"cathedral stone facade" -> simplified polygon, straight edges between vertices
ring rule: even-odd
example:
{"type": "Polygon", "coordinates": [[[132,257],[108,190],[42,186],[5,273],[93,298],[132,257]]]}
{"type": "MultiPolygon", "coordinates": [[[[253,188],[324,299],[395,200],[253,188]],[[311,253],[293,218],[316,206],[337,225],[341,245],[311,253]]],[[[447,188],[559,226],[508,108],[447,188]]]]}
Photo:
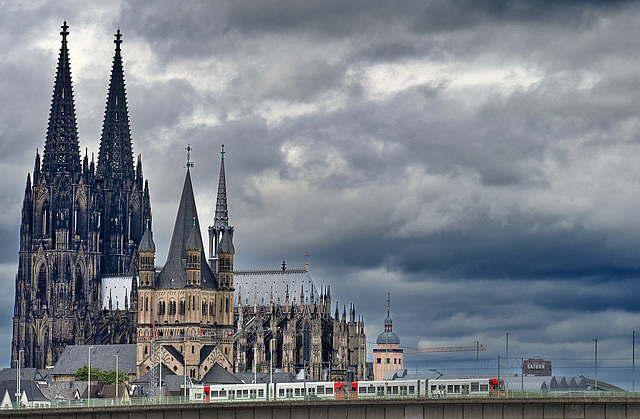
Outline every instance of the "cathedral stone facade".
{"type": "Polygon", "coordinates": [[[97,166],[92,156],[90,163],[87,154],[81,159],[79,146],[68,49],[67,45],[68,27],[65,22],[61,29],[62,40],[43,155],[36,152],[33,179],[27,175],[20,234],[19,266],[16,274],[12,358],[17,360],[20,351],[23,366],[41,368],[53,364],[68,344],[84,344],[131,343],[137,322],[136,301],[137,246],[141,239],[145,224],[152,221],[148,186],[143,176],[141,159],[134,167],[120,46],[121,36],[118,30],[97,166]],[[128,278],[129,295],[116,307],[105,306],[101,297],[101,277],[128,278]]]}
{"type": "Polygon", "coordinates": [[[43,368],[54,364],[67,345],[136,344],[138,377],[155,370],[159,362],[176,374],[185,374],[193,380],[206,380],[216,363],[231,372],[275,369],[296,374],[304,369],[313,380],[351,371],[356,379],[364,376],[365,343],[364,321],[355,315],[355,306],[331,316],[331,295],[327,286],[319,294],[306,268],[259,271],[234,271],[233,227],[229,225],[223,146],[215,216],[209,232],[209,258],[205,254],[194,196],[189,161],[166,264],[157,269],[148,184],[143,175],[140,155],[134,165],[121,52],[121,35],[118,29],[98,160],[80,155],[67,40],[68,28],[65,21],[42,161],[37,150],[33,175],[27,175],[20,233],[19,266],[16,274],[12,359],[21,359],[23,367],[43,368]]]}

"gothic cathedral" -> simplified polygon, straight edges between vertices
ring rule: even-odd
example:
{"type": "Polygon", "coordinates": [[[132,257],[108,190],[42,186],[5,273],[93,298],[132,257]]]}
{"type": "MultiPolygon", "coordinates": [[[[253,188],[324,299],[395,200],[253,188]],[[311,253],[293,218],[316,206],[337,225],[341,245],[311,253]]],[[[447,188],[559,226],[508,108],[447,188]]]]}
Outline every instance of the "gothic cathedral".
{"type": "Polygon", "coordinates": [[[121,53],[121,31],[115,34],[115,50],[97,165],[87,152],[82,160],[80,154],[67,43],[68,27],[65,21],[43,156],[36,152],[33,176],[27,175],[20,233],[19,265],[15,284],[12,359],[22,359],[22,367],[41,368],[55,364],[66,345],[136,344],[137,376],[155,371],[160,363],[174,373],[183,374],[194,380],[206,380],[216,363],[231,372],[244,373],[272,367],[297,375],[303,368],[312,380],[350,373],[361,379],[367,374],[364,365],[366,346],[363,318],[355,316],[355,306],[351,304],[348,317],[344,306],[341,320],[338,305],[332,318],[329,286],[318,292],[307,269],[283,269],[243,271],[234,270],[233,228],[229,224],[223,146],[215,216],[209,232],[209,258],[205,255],[192,184],[189,161],[166,263],[156,269],[149,188],[143,175],[140,155],[134,164],[121,53]]]}
{"type": "Polygon", "coordinates": [[[144,180],[140,156],[134,169],[121,50],[121,35],[119,29],[115,36],[115,50],[97,165],[86,153],[83,160],[80,155],[67,37],[69,33],[66,21],[62,27],[62,39],[43,155],[36,152],[33,179],[27,174],[20,232],[19,265],[16,277],[13,328],[12,359],[17,359],[22,350],[23,366],[41,368],[54,364],[66,345],[85,344],[132,343],[137,321],[137,248],[147,224],[152,221],[148,183],[144,180]],[[116,303],[100,289],[111,283],[124,283],[127,292],[116,303]]]}

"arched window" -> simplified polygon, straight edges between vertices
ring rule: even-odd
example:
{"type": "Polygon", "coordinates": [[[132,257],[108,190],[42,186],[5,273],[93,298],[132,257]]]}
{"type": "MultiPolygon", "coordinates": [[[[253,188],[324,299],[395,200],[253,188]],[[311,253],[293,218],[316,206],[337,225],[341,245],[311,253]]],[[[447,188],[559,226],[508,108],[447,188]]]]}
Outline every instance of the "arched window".
{"type": "Polygon", "coordinates": [[[309,323],[305,323],[303,335],[303,358],[304,362],[309,363],[310,359],[310,328],[309,323]]]}
{"type": "Polygon", "coordinates": [[[75,272],[75,290],[76,300],[83,300],[84,298],[84,282],[80,265],[76,265],[75,272]]]}
{"type": "Polygon", "coordinates": [[[174,301],[170,301],[169,304],[169,315],[175,315],[176,313],[176,302],[174,301]]]}
{"type": "Polygon", "coordinates": [[[145,297],[145,311],[148,311],[149,307],[149,298],[147,297],[145,297]]]}
{"type": "Polygon", "coordinates": [[[186,301],[182,300],[180,302],[180,315],[184,315],[185,313],[185,302],[186,301]]]}
{"type": "Polygon", "coordinates": [[[47,279],[46,270],[44,266],[41,266],[39,271],[38,278],[37,297],[43,298],[46,297],[47,285],[47,279]]]}
{"type": "Polygon", "coordinates": [[[207,313],[207,305],[206,301],[203,301],[202,306],[202,314],[204,317],[207,313]]]}
{"type": "Polygon", "coordinates": [[[166,310],[165,302],[164,301],[160,301],[158,304],[158,315],[164,315],[166,310]]]}
{"type": "Polygon", "coordinates": [[[211,301],[209,305],[209,315],[211,316],[215,315],[215,305],[213,301],[211,301]]]}
{"type": "Polygon", "coordinates": [[[43,206],[42,213],[42,235],[47,237],[50,233],[50,216],[49,203],[45,202],[43,206]]]}

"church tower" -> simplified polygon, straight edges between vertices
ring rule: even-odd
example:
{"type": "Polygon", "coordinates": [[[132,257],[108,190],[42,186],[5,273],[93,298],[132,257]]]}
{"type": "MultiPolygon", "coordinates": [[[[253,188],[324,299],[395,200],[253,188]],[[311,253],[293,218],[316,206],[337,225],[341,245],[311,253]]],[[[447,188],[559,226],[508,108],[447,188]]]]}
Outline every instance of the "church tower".
{"type": "Polygon", "coordinates": [[[153,339],[163,344],[159,350],[170,355],[160,355],[163,364],[180,375],[184,372],[190,379],[201,380],[216,363],[229,371],[233,371],[233,260],[234,250],[232,232],[229,228],[222,228],[219,246],[220,264],[218,273],[214,272],[206,261],[192,183],[190,169],[193,165],[189,160],[166,263],[158,275],[153,272],[152,264],[148,262],[156,255],[150,229],[145,230],[139,253],[140,275],[137,357],[137,372],[140,377],[154,365],[153,346],[149,343],[153,339]]]}
{"type": "Polygon", "coordinates": [[[116,48],[107,102],[97,172],[94,161],[89,162],[87,152],[81,162],[67,39],[69,26],[64,22],[61,33],[62,37],[43,155],[36,153],[33,177],[27,176],[20,231],[19,267],[16,277],[13,328],[12,359],[17,359],[22,351],[22,366],[40,368],[53,365],[67,344],[130,343],[134,337],[137,311],[134,306],[137,284],[135,279],[138,243],[142,237],[144,220],[151,219],[148,185],[142,181],[142,167],[139,159],[138,168],[134,173],[120,45],[122,36],[116,32],[116,48]],[[131,292],[113,312],[103,298],[101,286],[106,275],[128,275],[126,281],[131,292]]]}

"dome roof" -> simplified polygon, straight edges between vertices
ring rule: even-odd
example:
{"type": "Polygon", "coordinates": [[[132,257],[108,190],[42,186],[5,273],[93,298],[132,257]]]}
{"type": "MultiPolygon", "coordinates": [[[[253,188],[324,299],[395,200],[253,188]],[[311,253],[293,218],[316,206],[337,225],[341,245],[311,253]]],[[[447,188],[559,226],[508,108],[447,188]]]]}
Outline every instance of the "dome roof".
{"type": "Polygon", "coordinates": [[[398,335],[391,331],[386,331],[381,333],[378,337],[376,341],[377,344],[399,344],[400,342],[398,335]]]}

